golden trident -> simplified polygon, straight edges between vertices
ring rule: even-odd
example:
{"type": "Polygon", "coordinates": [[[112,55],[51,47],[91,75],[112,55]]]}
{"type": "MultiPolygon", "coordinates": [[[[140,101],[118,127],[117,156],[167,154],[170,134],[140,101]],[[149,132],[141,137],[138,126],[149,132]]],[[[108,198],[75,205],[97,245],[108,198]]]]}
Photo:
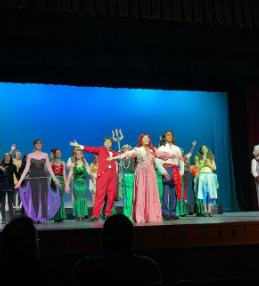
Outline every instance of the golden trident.
{"type": "Polygon", "coordinates": [[[121,151],[120,146],[120,142],[124,137],[122,133],[122,131],[120,128],[118,132],[118,129],[115,129],[115,133],[112,129],[112,134],[113,140],[117,142],[118,143],[118,147],[119,151],[121,151]]]}

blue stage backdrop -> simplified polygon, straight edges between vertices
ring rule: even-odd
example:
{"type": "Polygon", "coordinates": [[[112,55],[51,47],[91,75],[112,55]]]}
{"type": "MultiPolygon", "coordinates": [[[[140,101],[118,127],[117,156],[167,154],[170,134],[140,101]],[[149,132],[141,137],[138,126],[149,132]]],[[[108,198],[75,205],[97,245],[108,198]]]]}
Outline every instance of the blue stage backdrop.
{"type": "MultiPolygon", "coordinates": [[[[71,148],[68,141],[76,139],[80,144],[91,146],[102,146],[104,136],[110,136],[115,128],[122,129],[124,136],[122,143],[136,146],[140,134],[145,133],[150,134],[154,146],[158,145],[160,135],[166,130],[173,130],[178,146],[183,147],[186,153],[191,149],[193,140],[197,140],[198,144],[195,149],[194,155],[202,144],[206,144],[215,155],[217,168],[218,179],[220,187],[218,191],[218,202],[223,204],[224,211],[235,211],[239,209],[236,197],[234,175],[233,171],[229,130],[228,97],[227,93],[218,92],[145,90],[137,89],[121,89],[80,87],[37,84],[22,84],[0,83],[1,121],[0,130],[1,134],[0,155],[10,150],[11,144],[16,143],[17,149],[21,150],[22,154],[32,152],[34,139],[39,138],[43,141],[43,151],[49,153],[52,148],[60,148],[62,152],[62,158],[65,162],[71,154],[71,148]]],[[[84,153],[89,165],[92,161],[93,155],[84,153]]],[[[114,143],[113,149],[117,150],[117,143],[114,143]]],[[[65,200],[70,200],[71,196],[67,195],[65,200]]],[[[191,191],[188,194],[191,202],[191,191]]],[[[88,198],[92,197],[88,192],[88,198]]]]}

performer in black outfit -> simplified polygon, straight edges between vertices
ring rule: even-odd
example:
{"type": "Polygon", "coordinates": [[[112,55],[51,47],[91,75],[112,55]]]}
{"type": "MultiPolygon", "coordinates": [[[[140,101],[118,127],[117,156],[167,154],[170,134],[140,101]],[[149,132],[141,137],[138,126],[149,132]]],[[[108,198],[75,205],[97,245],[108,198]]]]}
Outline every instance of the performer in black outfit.
{"type": "Polygon", "coordinates": [[[18,174],[16,166],[13,163],[12,155],[9,153],[5,153],[0,166],[0,203],[2,220],[2,224],[6,224],[5,217],[5,213],[6,193],[8,196],[8,204],[9,208],[10,220],[14,219],[13,218],[13,209],[12,205],[14,194],[14,174],[18,180],[21,176],[18,174]]]}

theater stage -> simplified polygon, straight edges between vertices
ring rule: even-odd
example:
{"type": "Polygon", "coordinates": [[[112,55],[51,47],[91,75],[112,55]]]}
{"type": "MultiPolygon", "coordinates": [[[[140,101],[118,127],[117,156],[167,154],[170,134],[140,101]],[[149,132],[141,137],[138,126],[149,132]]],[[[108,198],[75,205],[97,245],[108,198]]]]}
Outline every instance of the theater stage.
{"type": "MultiPolygon", "coordinates": [[[[229,212],[222,215],[215,215],[211,218],[197,217],[193,215],[188,216],[179,220],[164,221],[160,223],[139,223],[135,224],[136,237],[134,246],[135,250],[160,249],[185,248],[238,245],[248,245],[259,244],[259,212],[229,212]]],[[[77,222],[74,220],[68,220],[62,223],[47,222],[39,225],[35,225],[38,231],[41,255],[51,255],[85,253],[94,253],[100,245],[102,236],[102,228],[104,221],[94,222],[77,222]]],[[[4,226],[0,224],[0,233],[4,226]]]]}

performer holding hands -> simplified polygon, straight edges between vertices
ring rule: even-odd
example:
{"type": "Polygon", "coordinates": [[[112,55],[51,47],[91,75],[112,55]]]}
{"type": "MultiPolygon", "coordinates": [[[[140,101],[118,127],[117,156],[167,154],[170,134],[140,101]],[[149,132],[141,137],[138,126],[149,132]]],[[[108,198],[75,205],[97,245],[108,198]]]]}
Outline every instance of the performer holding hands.
{"type": "Polygon", "coordinates": [[[34,146],[34,152],[27,155],[27,159],[26,166],[21,176],[20,180],[16,183],[15,188],[19,187],[20,195],[26,214],[30,217],[36,222],[40,223],[46,221],[50,219],[55,215],[59,208],[60,200],[59,190],[57,190],[57,194],[53,193],[48,184],[47,175],[44,168],[46,163],[48,171],[55,182],[60,187],[61,183],[56,177],[50,165],[48,154],[41,151],[42,147],[42,140],[36,139],[33,144],[34,146]],[[30,171],[28,180],[29,180],[27,187],[26,196],[24,196],[24,191],[20,186],[23,180],[28,173],[30,168],[30,171]]]}
{"type": "MultiPolygon", "coordinates": [[[[64,198],[65,185],[66,186],[67,185],[66,170],[66,166],[65,162],[60,160],[61,156],[61,150],[59,149],[53,149],[53,161],[50,162],[53,171],[57,179],[60,180],[61,185],[60,188],[60,206],[57,213],[55,214],[54,218],[54,222],[62,222],[63,220],[67,218],[66,215],[63,198],[64,198]]],[[[56,184],[52,179],[50,184],[51,188],[54,193],[57,193],[57,189],[56,184]]]]}
{"type": "Polygon", "coordinates": [[[92,194],[93,206],[95,202],[96,190],[96,181],[98,169],[98,162],[99,164],[98,156],[96,155],[94,155],[93,161],[90,165],[90,167],[92,178],[90,178],[89,183],[89,189],[92,194]]]}
{"type": "Polygon", "coordinates": [[[184,173],[184,163],[182,160],[178,160],[177,157],[182,155],[180,148],[176,146],[175,138],[173,132],[167,129],[161,137],[158,150],[162,152],[167,152],[171,155],[176,155],[164,160],[163,165],[167,172],[163,176],[163,194],[162,213],[165,220],[175,219],[179,219],[180,217],[176,215],[177,200],[182,201],[182,190],[181,177],[184,173]],[[180,167],[180,171],[178,168],[178,163],[180,167]],[[169,201],[169,209],[168,206],[168,199],[169,201]]]}
{"type": "MultiPolygon", "coordinates": [[[[176,157],[175,155],[169,154],[165,152],[160,152],[155,150],[151,142],[150,136],[147,134],[141,134],[138,141],[137,147],[130,151],[126,152],[122,155],[114,157],[107,158],[107,160],[122,159],[127,158],[125,159],[137,158],[137,165],[135,173],[134,189],[133,204],[132,215],[132,219],[136,222],[158,221],[162,221],[161,207],[158,190],[156,179],[156,175],[154,167],[154,163],[155,157],[165,160],[176,157]]],[[[183,158],[179,156],[180,159],[184,159],[183,158]]]]}
{"type": "Polygon", "coordinates": [[[75,199],[73,203],[73,215],[76,216],[77,221],[81,220],[85,220],[85,217],[89,216],[88,215],[88,209],[86,199],[87,188],[86,177],[86,173],[91,174],[91,171],[88,164],[85,159],[83,154],[81,150],[77,150],[75,154],[75,163],[72,163],[69,174],[67,179],[67,183],[66,192],[70,193],[69,192],[69,187],[68,187],[71,179],[73,176],[73,191],[75,199]]]}

